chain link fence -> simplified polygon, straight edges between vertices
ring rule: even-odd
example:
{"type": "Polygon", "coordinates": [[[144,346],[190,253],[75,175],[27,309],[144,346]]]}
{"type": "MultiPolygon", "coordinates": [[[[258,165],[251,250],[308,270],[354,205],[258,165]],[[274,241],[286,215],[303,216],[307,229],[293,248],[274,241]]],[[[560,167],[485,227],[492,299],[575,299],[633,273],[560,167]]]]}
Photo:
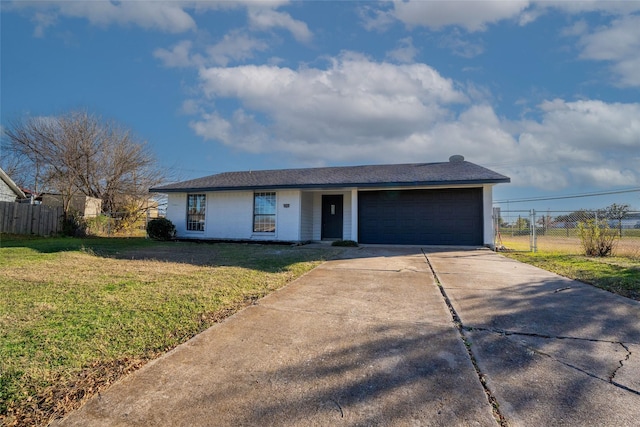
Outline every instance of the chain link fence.
{"type": "Polygon", "coordinates": [[[640,254],[640,211],[611,211],[611,209],[566,211],[505,210],[494,208],[494,215],[495,245],[498,250],[563,252],[575,254],[579,254],[584,252],[580,235],[580,229],[590,224],[595,224],[599,229],[616,234],[616,240],[614,254],[639,258],[640,254]]]}

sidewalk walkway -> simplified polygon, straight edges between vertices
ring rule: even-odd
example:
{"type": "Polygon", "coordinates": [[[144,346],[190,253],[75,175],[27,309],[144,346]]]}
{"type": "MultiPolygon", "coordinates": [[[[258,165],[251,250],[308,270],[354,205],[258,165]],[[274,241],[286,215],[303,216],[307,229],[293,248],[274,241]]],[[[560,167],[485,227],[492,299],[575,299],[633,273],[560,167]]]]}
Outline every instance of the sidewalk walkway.
{"type": "Polygon", "coordinates": [[[222,322],[121,381],[55,425],[74,426],[231,426],[235,425],[344,426],[497,426],[496,415],[505,425],[632,426],[640,420],[640,304],[509,259],[489,251],[399,247],[371,247],[346,250],[344,259],[327,262],[292,284],[222,322]]]}

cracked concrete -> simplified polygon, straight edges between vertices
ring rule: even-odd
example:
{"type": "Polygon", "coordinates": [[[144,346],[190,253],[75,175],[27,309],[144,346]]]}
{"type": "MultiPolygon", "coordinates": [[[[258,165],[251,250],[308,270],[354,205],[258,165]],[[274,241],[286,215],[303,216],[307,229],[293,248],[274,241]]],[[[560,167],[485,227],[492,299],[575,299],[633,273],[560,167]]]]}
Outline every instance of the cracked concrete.
{"type": "Polygon", "coordinates": [[[327,262],[290,285],[220,323],[119,382],[55,425],[74,426],[234,425],[345,426],[393,425],[456,426],[577,426],[637,426],[640,415],[640,303],[508,259],[484,249],[420,248],[369,247],[345,250],[343,259],[327,262]]]}
{"type": "Polygon", "coordinates": [[[464,336],[491,393],[498,402],[500,412],[508,425],[636,425],[640,416],[640,368],[638,354],[640,338],[640,303],[595,288],[503,257],[488,251],[440,251],[433,249],[425,253],[447,297],[458,316],[464,336]]]}
{"type": "Polygon", "coordinates": [[[635,393],[640,394],[640,345],[634,344],[627,344],[623,346],[627,349],[627,354],[624,360],[620,360],[620,365],[614,373],[611,380],[615,383],[628,388],[629,390],[633,390],[635,393]]]}

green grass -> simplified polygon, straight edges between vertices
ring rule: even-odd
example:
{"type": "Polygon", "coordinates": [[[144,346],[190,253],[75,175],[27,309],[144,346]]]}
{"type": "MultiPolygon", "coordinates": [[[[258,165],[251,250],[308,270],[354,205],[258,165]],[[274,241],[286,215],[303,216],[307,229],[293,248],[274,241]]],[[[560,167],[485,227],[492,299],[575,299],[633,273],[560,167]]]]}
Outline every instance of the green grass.
{"type": "Polygon", "coordinates": [[[0,424],[34,425],[43,424],[79,405],[81,401],[118,378],[181,343],[244,306],[293,280],[319,264],[325,257],[333,255],[336,250],[236,244],[203,244],[180,242],[158,242],[137,238],[123,239],[22,238],[3,236],[0,242],[0,424]]]}
{"type": "Polygon", "coordinates": [[[505,252],[504,255],[561,275],[584,282],[631,299],[640,300],[640,259],[633,257],[589,257],[561,252],[505,252]]]}

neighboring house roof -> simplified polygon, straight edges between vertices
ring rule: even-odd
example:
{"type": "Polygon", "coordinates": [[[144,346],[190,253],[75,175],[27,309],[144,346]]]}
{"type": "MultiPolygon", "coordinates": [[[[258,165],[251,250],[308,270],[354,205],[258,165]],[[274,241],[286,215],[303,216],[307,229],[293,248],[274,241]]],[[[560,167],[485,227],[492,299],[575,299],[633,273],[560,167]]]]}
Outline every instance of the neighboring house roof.
{"type": "Polygon", "coordinates": [[[465,161],[462,156],[452,156],[449,162],[358,166],[312,168],[302,169],[267,170],[235,172],[228,172],[162,186],[151,188],[151,192],[165,193],[176,192],[212,191],[261,189],[316,188],[367,187],[393,187],[480,184],[510,183],[510,178],[475,164],[465,161]]]}
{"type": "Polygon", "coordinates": [[[0,179],[5,182],[6,185],[15,193],[17,198],[22,199],[26,198],[26,195],[4,171],[1,167],[0,170],[0,179]]]}

